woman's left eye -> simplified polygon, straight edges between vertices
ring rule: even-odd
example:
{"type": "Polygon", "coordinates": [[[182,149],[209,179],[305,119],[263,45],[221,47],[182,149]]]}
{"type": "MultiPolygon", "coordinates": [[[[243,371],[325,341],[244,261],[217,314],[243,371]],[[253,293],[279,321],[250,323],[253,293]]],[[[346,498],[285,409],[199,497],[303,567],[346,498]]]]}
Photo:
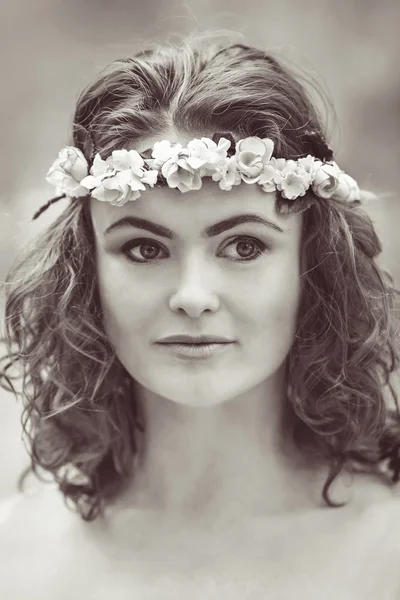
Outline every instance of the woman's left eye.
{"type": "Polygon", "coordinates": [[[267,250],[269,249],[266,244],[255,238],[244,236],[235,238],[225,247],[234,246],[238,254],[243,257],[238,261],[241,262],[256,260],[260,256],[267,250]]]}
{"type": "MultiPolygon", "coordinates": [[[[160,259],[159,252],[162,248],[160,244],[154,240],[141,238],[142,239],[131,240],[122,246],[121,250],[128,260],[132,262],[148,264],[160,259]],[[140,257],[134,256],[131,251],[135,248],[140,248],[140,257]]],[[[233,258],[238,262],[243,262],[255,260],[270,248],[258,239],[246,236],[240,236],[230,241],[225,247],[225,249],[231,246],[236,247],[236,252],[242,257],[238,259],[233,258]]]]}

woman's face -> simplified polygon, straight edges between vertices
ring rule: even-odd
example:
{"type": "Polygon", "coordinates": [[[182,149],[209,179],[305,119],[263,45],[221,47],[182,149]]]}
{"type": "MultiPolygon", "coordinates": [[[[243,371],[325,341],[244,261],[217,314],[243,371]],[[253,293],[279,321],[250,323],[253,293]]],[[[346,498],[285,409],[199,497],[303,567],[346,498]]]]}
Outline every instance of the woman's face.
{"type": "Polygon", "coordinates": [[[274,376],[282,365],[292,344],[300,295],[300,248],[302,215],[279,215],[275,210],[275,195],[263,192],[257,185],[240,184],[228,192],[220,190],[217,184],[205,179],[201,190],[184,193],[168,188],[155,188],[144,192],[139,199],[118,207],[91,198],[91,209],[96,241],[96,251],[99,285],[105,328],[120,361],[135,380],[152,392],[175,402],[193,406],[214,405],[248,391],[274,376]],[[184,360],[167,346],[156,344],[163,338],[177,334],[222,336],[235,343],[224,346],[224,351],[202,360],[184,360]],[[266,222],[244,222],[243,214],[266,222]],[[148,230],[158,228],[160,233],[148,230]]]}

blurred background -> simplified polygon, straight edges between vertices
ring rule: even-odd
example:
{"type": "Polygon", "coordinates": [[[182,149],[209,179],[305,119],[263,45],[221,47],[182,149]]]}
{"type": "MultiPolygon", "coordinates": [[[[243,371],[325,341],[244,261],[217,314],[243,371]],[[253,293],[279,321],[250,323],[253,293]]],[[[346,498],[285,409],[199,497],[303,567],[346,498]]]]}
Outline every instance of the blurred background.
{"type": "MultiPolygon", "coordinates": [[[[77,95],[99,70],[113,60],[137,51],[143,42],[158,42],[181,35],[209,30],[226,30],[240,34],[243,43],[271,50],[289,64],[311,74],[329,95],[335,107],[337,122],[328,119],[333,134],[329,140],[336,153],[338,163],[364,187],[381,194],[382,200],[368,203],[367,208],[384,246],[379,262],[392,271],[398,288],[400,283],[400,201],[398,197],[400,118],[400,4],[398,0],[274,0],[253,0],[249,3],[238,0],[139,0],[15,0],[0,7],[0,54],[3,66],[0,106],[1,131],[0,248],[0,281],[4,280],[8,269],[21,246],[54,219],[64,206],[62,201],[52,207],[32,224],[31,219],[36,209],[54,195],[44,178],[50,165],[69,138],[71,120],[77,95]]],[[[11,394],[0,390],[0,499],[15,492],[17,476],[27,464],[27,457],[21,437],[20,406],[11,394]]]]}

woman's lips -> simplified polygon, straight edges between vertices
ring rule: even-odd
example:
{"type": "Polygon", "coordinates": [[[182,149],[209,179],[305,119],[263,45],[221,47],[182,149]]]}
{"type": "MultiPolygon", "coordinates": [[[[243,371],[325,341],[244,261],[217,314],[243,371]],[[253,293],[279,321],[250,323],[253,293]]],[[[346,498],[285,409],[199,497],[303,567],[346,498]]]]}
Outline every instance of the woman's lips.
{"type": "Polygon", "coordinates": [[[226,351],[234,342],[219,343],[190,343],[170,343],[160,343],[159,345],[163,347],[168,351],[183,359],[206,359],[226,351]]]}

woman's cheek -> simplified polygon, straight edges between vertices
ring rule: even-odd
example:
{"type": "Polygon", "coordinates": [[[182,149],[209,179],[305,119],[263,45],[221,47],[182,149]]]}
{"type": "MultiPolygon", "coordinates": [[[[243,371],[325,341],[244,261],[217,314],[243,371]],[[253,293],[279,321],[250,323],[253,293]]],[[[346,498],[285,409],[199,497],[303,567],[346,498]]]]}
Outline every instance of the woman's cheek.
{"type": "Polygon", "coordinates": [[[258,288],[257,293],[253,295],[255,304],[252,308],[256,323],[258,322],[263,330],[272,330],[283,337],[287,338],[293,335],[296,326],[301,287],[300,283],[299,272],[291,265],[287,265],[287,269],[282,263],[264,282],[262,289],[258,288]]]}

